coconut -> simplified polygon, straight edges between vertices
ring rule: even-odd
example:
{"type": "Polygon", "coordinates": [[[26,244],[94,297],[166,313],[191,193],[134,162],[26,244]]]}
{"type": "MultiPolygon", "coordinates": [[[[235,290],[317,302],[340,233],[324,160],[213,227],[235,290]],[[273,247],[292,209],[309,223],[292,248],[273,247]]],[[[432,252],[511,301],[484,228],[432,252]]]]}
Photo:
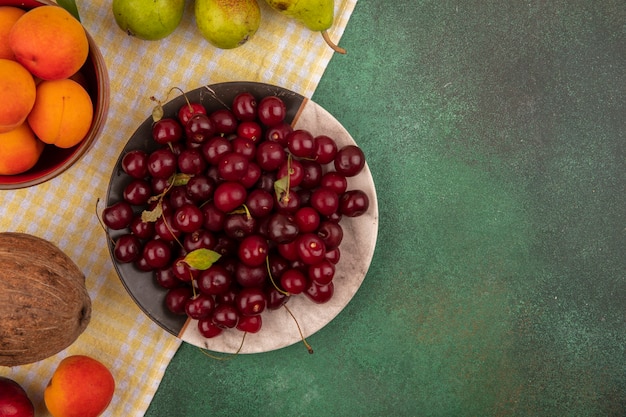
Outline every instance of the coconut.
{"type": "Polygon", "coordinates": [[[53,243],[38,237],[23,233],[8,233],[0,233],[0,366],[14,366],[32,363],[45,359],[61,351],[73,343],[88,325],[91,315],[91,301],[85,286],[85,276],[73,261],[53,243]]]}

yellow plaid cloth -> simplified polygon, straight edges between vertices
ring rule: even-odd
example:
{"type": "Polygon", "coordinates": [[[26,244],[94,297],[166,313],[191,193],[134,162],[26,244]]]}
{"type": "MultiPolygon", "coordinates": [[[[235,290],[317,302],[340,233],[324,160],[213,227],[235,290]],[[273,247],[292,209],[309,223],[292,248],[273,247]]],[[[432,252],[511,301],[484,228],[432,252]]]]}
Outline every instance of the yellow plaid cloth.
{"type": "MultiPolygon", "coordinates": [[[[43,391],[59,361],[70,354],[85,354],[100,360],[111,369],[117,384],[115,395],[105,416],[142,416],[150,403],[168,364],[181,342],[153,323],[134,303],[121,284],[110,259],[104,232],[96,218],[96,201],[101,198],[101,210],[112,169],[125,143],[142,121],[150,115],[154,105],[149,96],[165,100],[169,89],[174,86],[186,91],[211,83],[240,80],[265,82],[282,86],[310,98],[333,54],[319,34],[310,32],[303,26],[273,11],[261,0],[262,23],[257,33],[248,43],[234,50],[218,50],[203,39],[195,26],[192,1],[188,2],[183,21],[171,36],[162,41],[148,42],[130,38],[116,26],[111,10],[111,0],[79,1],[78,6],[82,22],[99,46],[108,66],[111,92],[110,110],[104,130],[97,142],[84,158],[58,178],[35,187],[11,191],[0,191],[0,231],[26,232],[46,239],[56,244],[75,261],[87,277],[87,285],[93,304],[92,320],[86,331],[69,348],[50,358],[31,365],[0,369],[0,375],[14,379],[24,387],[35,404],[38,416],[46,416],[43,391]]],[[[336,0],[335,5],[335,24],[329,32],[335,42],[339,41],[357,0],[336,0]]],[[[180,95],[175,91],[170,98],[180,95]]]]}

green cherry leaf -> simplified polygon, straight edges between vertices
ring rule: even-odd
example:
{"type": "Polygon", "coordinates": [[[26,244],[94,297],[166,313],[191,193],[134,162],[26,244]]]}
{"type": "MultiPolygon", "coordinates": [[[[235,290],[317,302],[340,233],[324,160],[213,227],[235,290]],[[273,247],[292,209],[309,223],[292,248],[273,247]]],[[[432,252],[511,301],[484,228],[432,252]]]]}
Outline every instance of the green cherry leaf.
{"type": "Polygon", "coordinates": [[[183,261],[189,265],[189,266],[198,270],[205,270],[211,267],[221,256],[220,254],[214,251],[205,248],[201,248],[192,251],[185,255],[183,261]]]}
{"type": "Polygon", "coordinates": [[[279,201],[282,201],[283,198],[288,195],[289,191],[289,175],[285,175],[287,176],[282,177],[274,182],[274,189],[276,196],[279,201]]]}
{"type": "Polygon", "coordinates": [[[75,1],[73,0],[57,0],[57,4],[62,7],[66,10],[71,14],[80,22],[80,18],[77,6],[75,1]]]}
{"type": "Polygon", "coordinates": [[[192,176],[187,174],[179,173],[175,173],[171,181],[173,186],[182,186],[187,185],[192,176]]]}

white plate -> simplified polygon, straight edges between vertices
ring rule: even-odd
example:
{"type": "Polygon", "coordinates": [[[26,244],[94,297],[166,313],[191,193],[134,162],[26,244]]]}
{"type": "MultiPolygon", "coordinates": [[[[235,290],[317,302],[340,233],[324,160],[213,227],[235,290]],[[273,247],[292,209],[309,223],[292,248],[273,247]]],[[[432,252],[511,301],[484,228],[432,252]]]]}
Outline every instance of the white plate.
{"type": "MultiPolygon", "coordinates": [[[[328,324],[341,312],[354,296],[364,280],[373,256],[377,238],[378,224],[378,208],[375,187],[367,162],[361,173],[348,179],[348,189],[361,189],[367,194],[370,204],[368,211],[361,216],[353,218],[344,216],[340,223],[344,231],[344,237],[340,246],[341,258],[337,265],[334,280],[334,295],[328,303],[316,304],[302,294],[291,297],[287,305],[295,317],[305,337],[312,335],[328,324]]],[[[288,109],[287,120],[291,122],[294,128],[308,130],[314,135],[324,134],[333,138],[339,147],[356,143],[347,130],[329,113],[314,102],[286,89],[261,83],[243,82],[234,82],[210,85],[185,93],[189,100],[202,102],[209,112],[222,107],[240,92],[247,91],[259,98],[272,94],[279,96],[285,101],[288,109]]],[[[207,339],[197,331],[197,321],[171,314],[164,305],[165,290],[156,284],[150,272],[139,271],[131,264],[119,264],[112,255],[113,248],[110,244],[111,257],[122,282],[139,307],[153,320],[166,330],[188,343],[214,352],[233,353],[240,348],[243,333],[236,330],[226,330],[218,337],[207,339]]],[[[302,341],[295,321],[285,308],[262,312],[263,327],[257,334],[247,334],[240,353],[257,353],[276,350],[302,341]]],[[[147,118],[133,135],[120,156],[112,175],[107,196],[107,205],[120,200],[123,188],[130,179],[121,169],[121,158],[127,152],[134,149],[150,150],[156,148],[150,136],[151,118],[147,118]]],[[[164,105],[165,116],[173,116],[184,102],[182,95],[164,105]]],[[[111,236],[115,237],[122,232],[110,230],[111,236]]]]}

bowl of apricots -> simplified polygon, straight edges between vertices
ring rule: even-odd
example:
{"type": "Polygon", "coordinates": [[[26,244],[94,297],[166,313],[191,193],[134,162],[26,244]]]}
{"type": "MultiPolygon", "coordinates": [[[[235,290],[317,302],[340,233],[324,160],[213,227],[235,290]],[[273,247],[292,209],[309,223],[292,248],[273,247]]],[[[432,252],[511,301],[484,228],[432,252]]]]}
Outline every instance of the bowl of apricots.
{"type": "Polygon", "coordinates": [[[101,132],[108,113],[109,101],[109,79],[104,59],[91,36],[76,17],[50,0],[0,0],[0,104],[0,190],[24,188],[43,183],[63,173],[87,153],[101,132]]]}

